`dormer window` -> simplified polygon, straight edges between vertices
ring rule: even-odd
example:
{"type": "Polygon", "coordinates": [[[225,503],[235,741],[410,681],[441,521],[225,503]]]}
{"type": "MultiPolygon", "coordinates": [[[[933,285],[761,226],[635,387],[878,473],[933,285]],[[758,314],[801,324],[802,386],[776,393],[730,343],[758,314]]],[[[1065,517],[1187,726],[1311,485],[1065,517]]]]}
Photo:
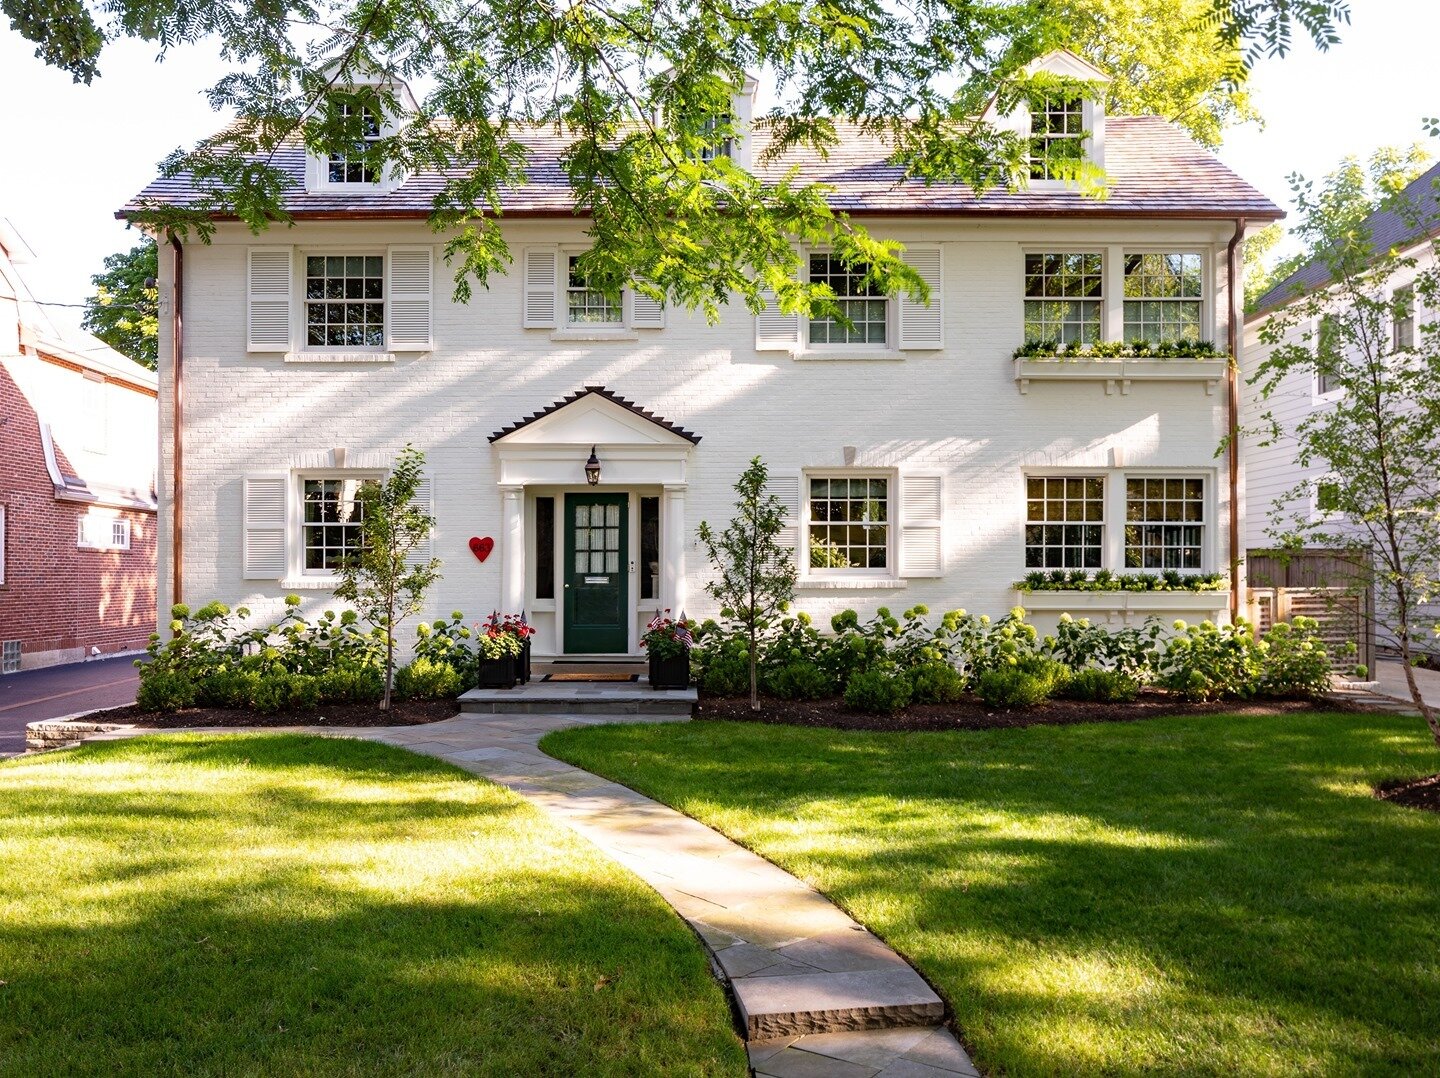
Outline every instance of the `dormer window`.
{"type": "MultiPolygon", "coordinates": [[[[381,137],[381,126],[375,113],[369,108],[358,108],[360,121],[360,142],[356,145],[353,157],[346,154],[331,154],[328,159],[327,170],[328,181],[333,184],[373,184],[378,182],[377,170],[365,162],[364,157],[370,146],[381,137]]],[[[341,121],[350,121],[355,115],[357,107],[345,102],[337,105],[341,121]]]]}
{"type": "Polygon", "coordinates": [[[723,129],[729,129],[733,121],[731,115],[727,114],[719,117],[713,117],[705,121],[702,130],[706,140],[700,155],[702,161],[709,162],[721,157],[729,158],[733,157],[733,143],[730,137],[718,137],[717,132],[723,129]]]}
{"type": "Polygon", "coordinates": [[[1065,179],[1062,163],[1083,160],[1085,131],[1083,98],[1050,98],[1031,112],[1031,135],[1030,178],[1041,180],[1065,179]]]}

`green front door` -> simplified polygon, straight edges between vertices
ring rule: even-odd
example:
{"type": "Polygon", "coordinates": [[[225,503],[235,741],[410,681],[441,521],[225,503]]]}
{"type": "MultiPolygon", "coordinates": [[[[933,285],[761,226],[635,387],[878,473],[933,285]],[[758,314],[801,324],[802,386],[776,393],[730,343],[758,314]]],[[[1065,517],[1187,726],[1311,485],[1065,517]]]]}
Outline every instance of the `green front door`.
{"type": "Polygon", "coordinates": [[[569,494],[565,496],[564,645],[565,653],[625,653],[628,649],[628,623],[627,542],[628,506],[625,494],[569,494]]]}

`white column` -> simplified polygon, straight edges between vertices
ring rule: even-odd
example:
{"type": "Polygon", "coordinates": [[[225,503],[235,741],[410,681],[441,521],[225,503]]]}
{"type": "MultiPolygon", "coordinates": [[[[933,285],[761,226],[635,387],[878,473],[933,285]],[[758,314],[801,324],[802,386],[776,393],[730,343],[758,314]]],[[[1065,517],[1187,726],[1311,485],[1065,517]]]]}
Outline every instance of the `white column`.
{"type": "Polygon", "coordinates": [[[525,605],[525,542],[523,486],[502,486],[501,572],[500,613],[519,613],[525,605]]]}
{"type": "Polygon", "coordinates": [[[675,617],[687,610],[687,583],[685,554],[688,524],[686,519],[685,504],[687,487],[683,485],[665,485],[664,490],[663,515],[661,520],[663,541],[661,580],[662,605],[670,607],[675,617]]]}

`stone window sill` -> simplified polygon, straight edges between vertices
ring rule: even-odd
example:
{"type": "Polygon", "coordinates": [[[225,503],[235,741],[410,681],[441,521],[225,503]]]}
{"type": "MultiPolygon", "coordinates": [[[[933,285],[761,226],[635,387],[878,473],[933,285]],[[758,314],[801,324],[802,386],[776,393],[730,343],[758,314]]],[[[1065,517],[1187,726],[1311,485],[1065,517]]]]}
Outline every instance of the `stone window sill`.
{"type": "Polygon", "coordinates": [[[906,354],[896,350],[875,350],[861,349],[856,351],[796,350],[791,352],[791,358],[798,362],[904,362],[906,354]]]}
{"type": "Polygon", "coordinates": [[[908,587],[908,580],[900,578],[860,577],[801,577],[796,584],[797,590],[860,590],[899,589],[908,587]]]}
{"type": "Polygon", "coordinates": [[[336,577],[303,577],[282,579],[279,583],[280,587],[289,590],[332,590],[339,586],[340,580],[336,577]]]}
{"type": "Polygon", "coordinates": [[[309,352],[302,351],[285,353],[284,361],[288,363],[395,363],[396,355],[391,352],[309,352]]]}
{"type": "Polygon", "coordinates": [[[633,342],[639,340],[638,334],[620,328],[619,330],[562,330],[554,332],[550,335],[550,340],[556,342],[633,342]]]}

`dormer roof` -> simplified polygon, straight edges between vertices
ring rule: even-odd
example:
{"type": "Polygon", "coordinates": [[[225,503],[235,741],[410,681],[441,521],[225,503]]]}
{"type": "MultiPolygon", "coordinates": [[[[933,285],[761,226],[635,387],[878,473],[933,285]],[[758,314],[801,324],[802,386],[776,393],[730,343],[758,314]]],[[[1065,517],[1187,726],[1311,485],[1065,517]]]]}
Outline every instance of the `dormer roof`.
{"type": "Polygon", "coordinates": [[[1091,82],[1108,83],[1112,81],[1111,76],[1067,48],[1058,48],[1032,61],[1024,70],[1028,74],[1044,71],[1058,76],[1091,82]]]}

